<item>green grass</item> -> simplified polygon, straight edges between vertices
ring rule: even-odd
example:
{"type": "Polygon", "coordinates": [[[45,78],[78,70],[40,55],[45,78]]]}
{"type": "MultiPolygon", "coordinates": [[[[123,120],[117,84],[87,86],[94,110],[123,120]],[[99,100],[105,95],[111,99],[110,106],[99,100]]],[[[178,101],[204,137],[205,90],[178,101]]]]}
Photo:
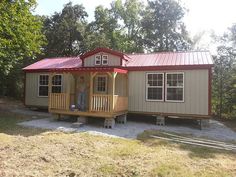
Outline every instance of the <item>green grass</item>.
{"type": "Polygon", "coordinates": [[[105,165],[101,165],[98,170],[99,172],[105,176],[117,175],[116,174],[117,170],[115,165],[111,164],[103,164],[105,165]]]}
{"type": "Polygon", "coordinates": [[[28,128],[17,125],[17,123],[24,121],[30,120],[31,118],[24,115],[20,115],[12,113],[4,112],[1,111],[0,114],[0,133],[3,133],[11,135],[15,135],[30,136],[38,134],[44,132],[45,130],[33,128],[28,128]]]}

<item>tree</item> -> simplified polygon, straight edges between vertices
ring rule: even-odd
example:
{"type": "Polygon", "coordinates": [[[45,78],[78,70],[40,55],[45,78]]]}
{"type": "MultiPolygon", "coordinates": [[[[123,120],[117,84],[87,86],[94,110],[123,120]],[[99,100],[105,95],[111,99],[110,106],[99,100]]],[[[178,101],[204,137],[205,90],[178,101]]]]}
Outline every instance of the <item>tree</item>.
{"type": "Polygon", "coordinates": [[[43,31],[46,36],[48,43],[44,48],[45,57],[70,56],[73,56],[78,55],[84,52],[84,48],[83,43],[85,30],[86,22],[85,18],[88,16],[84,9],[85,8],[81,5],[75,5],[73,6],[71,2],[68,2],[64,7],[61,13],[57,13],[56,11],[52,17],[44,17],[44,26],[43,31]]]}
{"type": "Polygon", "coordinates": [[[232,46],[235,50],[236,46],[236,24],[233,24],[229,29],[230,32],[227,34],[226,33],[224,37],[227,39],[225,40],[229,42],[230,40],[232,44],[232,46]]]}
{"type": "Polygon", "coordinates": [[[121,0],[116,0],[111,3],[111,8],[105,8],[101,6],[96,7],[95,12],[95,20],[88,25],[87,41],[90,42],[86,42],[89,49],[96,47],[108,47],[117,50],[125,52],[143,52],[143,47],[140,33],[141,25],[141,19],[142,3],[137,0],[127,0],[123,4],[121,0]]]}
{"type": "Polygon", "coordinates": [[[215,63],[213,78],[213,101],[214,109],[217,115],[221,118],[223,113],[224,114],[228,115],[233,112],[234,107],[236,103],[236,90],[233,83],[235,82],[235,64],[234,66],[236,54],[232,47],[220,46],[219,46],[217,50],[217,54],[214,58],[214,65],[215,63]]]}
{"type": "Polygon", "coordinates": [[[105,8],[102,6],[97,6],[95,10],[95,20],[87,24],[85,20],[87,14],[81,5],[72,6],[71,3],[66,4],[62,12],[63,13],[56,13],[51,17],[47,17],[44,21],[44,31],[48,41],[48,44],[45,48],[46,56],[64,56],[77,55],[89,50],[99,47],[106,47],[121,51],[130,53],[135,52],[143,52],[145,48],[149,51],[166,50],[177,50],[189,48],[188,34],[182,21],[181,20],[184,14],[183,9],[178,3],[173,0],[168,0],[167,5],[164,0],[150,2],[145,11],[143,10],[145,6],[140,0],[126,0],[123,4],[121,0],[114,0],[111,4],[110,8],[105,8]],[[153,2],[159,9],[166,12],[156,20],[153,28],[149,29],[149,23],[153,24],[153,21],[149,21],[146,25],[145,21],[149,18],[157,17],[160,14],[151,13],[155,7],[151,7],[153,2]],[[164,25],[168,24],[162,28],[164,32],[163,34],[157,34],[156,27],[161,19],[164,25]],[[157,48],[156,44],[169,43],[165,48],[161,47],[157,48]],[[174,8],[173,13],[169,8],[174,8]],[[168,36],[168,39],[160,39],[165,37],[168,36]],[[152,33],[154,35],[146,35],[152,33]]]}
{"type": "Polygon", "coordinates": [[[121,19],[121,29],[123,33],[122,34],[124,35],[122,43],[124,45],[120,46],[120,47],[122,51],[129,52],[143,52],[142,34],[141,29],[141,23],[143,8],[144,4],[138,0],[126,0],[123,5],[121,0],[117,0],[112,3],[112,10],[116,16],[120,21],[121,19]]]}
{"type": "Polygon", "coordinates": [[[85,36],[87,49],[93,49],[97,47],[106,47],[111,48],[115,50],[119,50],[125,52],[124,47],[123,49],[124,43],[124,38],[126,37],[122,33],[121,25],[118,23],[118,19],[117,14],[116,15],[111,7],[111,9],[105,8],[102,6],[98,6],[95,10],[95,20],[90,23],[87,28],[86,33],[86,38],[85,36]]]}
{"type": "Polygon", "coordinates": [[[109,9],[105,8],[102,6],[96,6],[94,14],[95,20],[88,24],[86,31],[85,42],[87,50],[90,50],[99,47],[106,47],[115,49],[114,43],[112,46],[112,41],[114,41],[113,36],[114,31],[117,29],[117,22],[113,17],[111,14],[109,9]]]}
{"type": "Polygon", "coordinates": [[[236,117],[236,86],[235,88],[236,82],[236,49],[235,51],[236,38],[233,37],[236,36],[236,28],[234,24],[223,36],[216,38],[217,40],[220,44],[218,47],[216,56],[214,56],[214,62],[213,85],[213,109],[218,117],[236,117]]]}
{"type": "Polygon", "coordinates": [[[29,1],[19,0],[12,1],[6,0],[2,0],[0,4],[0,86],[0,94],[3,95],[7,94],[12,96],[15,92],[16,85],[22,81],[19,74],[14,76],[14,80],[10,77],[14,71],[14,73],[20,73],[22,67],[27,60],[28,59],[36,59],[37,54],[41,53],[41,47],[44,43],[45,39],[41,31],[42,24],[37,17],[32,15],[31,10],[35,8],[36,3],[35,0],[27,0],[29,1]]]}
{"type": "Polygon", "coordinates": [[[156,0],[152,1],[150,0],[144,12],[142,23],[142,31],[144,35],[144,43],[146,50],[151,51],[169,51],[186,50],[191,47],[191,42],[188,36],[184,23],[182,22],[185,12],[184,8],[176,1],[172,0],[156,0]]]}

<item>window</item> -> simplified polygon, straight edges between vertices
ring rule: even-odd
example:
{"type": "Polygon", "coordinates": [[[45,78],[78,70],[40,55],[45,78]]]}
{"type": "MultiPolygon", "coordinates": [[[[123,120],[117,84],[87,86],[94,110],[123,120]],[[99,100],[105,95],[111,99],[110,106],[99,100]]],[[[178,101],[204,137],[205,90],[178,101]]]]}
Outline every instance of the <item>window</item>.
{"type": "Polygon", "coordinates": [[[108,65],[108,55],[95,55],[95,65],[108,65]]]}
{"type": "MultiPolygon", "coordinates": [[[[43,74],[44,75],[39,75],[39,81],[38,96],[42,97],[46,97],[48,96],[49,82],[49,75],[43,74]]],[[[61,93],[62,91],[62,75],[54,75],[52,78],[52,93],[61,93]]]]}
{"type": "Polygon", "coordinates": [[[102,55],[102,65],[108,65],[108,55],[102,55]]]}
{"type": "Polygon", "coordinates": [[[96,88],[97,92],[106,92],[107,90],[107,77],[105,76],[97,76],[97,81],[96,88]]]}
{"type": "Polygon", "coordinates": [[[146,78],[146,99],[150,101],[163,101],[163,95],[164,87],[163,89],[164,83],[163,85],[164,74],[162,73],[147,73],[146,78]]]}
{"type": "Polygon", "coordinates": [[[49,76],[47,75],[39,75],[39,83],[38,96],[45,97],[49,96],[48,95],[48,90],[49,76]]]}
{"type": "Polygon", "coordinates": [[[101,55],[96,55],[95,58],[95,65],[101,65],[101,55]]]}
{"type": "Polygon", "coordinates": [[[52,78],[52,93],[61,93],[62,91],[62,75],[54,75],[52,78]]]}
{"type": "Polygon", "coordinates": [[[166,101],[183,102],[184,100],[184,74],[182,73],[166,73],[166,101]]]}

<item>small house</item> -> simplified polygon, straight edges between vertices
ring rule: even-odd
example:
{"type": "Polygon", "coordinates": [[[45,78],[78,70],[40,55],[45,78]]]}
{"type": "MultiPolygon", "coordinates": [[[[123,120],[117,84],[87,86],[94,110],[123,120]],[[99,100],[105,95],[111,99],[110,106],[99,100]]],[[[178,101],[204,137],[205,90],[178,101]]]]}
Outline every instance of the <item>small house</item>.
{"type": "Polygon", "coordinates": [[[170,52],[127,54],[106,48],[98,48],[77,57],[51,58],[47,58],[39,61],[24,68],[25,76],[25,105],[29,107],[47,107],[50,113],[61,115],[70,115],[86,117],[98,117],[105,118],[105,127],[108,123],[114,125],[115,119],[124,120],[127,113],[144,114],[154,115],[158,117],[178,117],[200,119],[209,119],[211,115],[211,77],[213,62],[211,55],[208,51],[170,52]],[[77,107],[78,99],[78,88],[82,77],[87,86],[86,93],[86,102],[85,109],[81,110],[77,107]]]}

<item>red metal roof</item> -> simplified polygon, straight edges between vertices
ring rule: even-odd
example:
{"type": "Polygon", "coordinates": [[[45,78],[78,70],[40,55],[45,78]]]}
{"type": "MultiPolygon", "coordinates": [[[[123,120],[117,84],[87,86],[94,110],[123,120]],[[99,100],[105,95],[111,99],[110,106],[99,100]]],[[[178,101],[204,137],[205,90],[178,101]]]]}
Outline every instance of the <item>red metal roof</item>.
{"type": "Polygon", "coordinates": [[[126,64],[127,67],[134,67],[153,66],[175,66],[194,65],[213,65],[213,61],[211,55],[209,51],[195,51],[191,52],[164,52],[148,54],[132,54],[128,55],[131,59],[126,64]]]}
{"type": "Polygon", "coordinates": [[[51,69],[68,68],[77,68],[82,66],[82,62],[80,58],[78,57],[64,57],[60,58],[47,58],[39,61],[28,66],[22,69],[25,70],[47,70],[51,69]]]}
{"type": "MultiPolygon", "coordinates": [[[[164,68],[181,67],[179,66],[189,68],[193,66],[199,68],[204,67],[209,67],[213,66],[213,61],[211,55],[209,51],[193,51],[189,52],[166,52],[147,54],[135,54],[123,55],[130,59],[125,62],[123,62],[123,66],[120,66],[124,69],[129,69],[137,67],[137,68],[148,67],[164,68]]],[[[26,67],[22,70],[29,71],[36,70],[69,69],[75,69],[82,68],[82,60],[78,57],[66,57],[60,58],[44,59],[26,67]]],[[[94,51],[88,54],[87,53],[86,57],[91,55],[94,51]]],[[[84,59],[85,55],[82,56],[84,59]]],[[[98,68],[100,67],[95,67],[98,68]]]]}

